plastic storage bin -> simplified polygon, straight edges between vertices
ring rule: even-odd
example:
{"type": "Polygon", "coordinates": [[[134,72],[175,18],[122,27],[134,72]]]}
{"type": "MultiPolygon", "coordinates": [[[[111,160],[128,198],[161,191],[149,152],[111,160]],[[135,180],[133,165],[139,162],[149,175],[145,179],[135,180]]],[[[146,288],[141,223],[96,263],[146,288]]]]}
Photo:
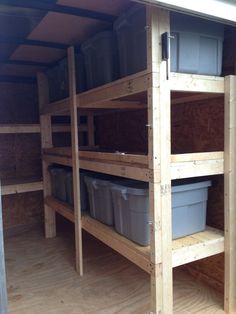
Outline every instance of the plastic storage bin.
{"type": "Polygon", "coordinates": [[[66,180],[67,172],[64,168],[54,167],[49,167],[50,177],[51,175],[51,181],[52,195],[56,198],[62,201],[66,202],[67,198],[66,189],[66,180]]]}
{"type": "Polygon", "coordinates": [[[141,182],[137,182],[133,181],[125,182],[119,181],[121,182],[114,183],[111,188],[112,194],[112,198],[114,207],[115,227],[116,231],[121,234],[133,241],[141,245],[145,246],[149,245],[150,240],[149,221],[149,195],[148,184],[141,182]]]}
{"type": "Polygon", "coordinates": [[[185,236],[199,232],[204,230],[206,225],[206,214],[208,195],[208,189],[211,185],[211,181],[205,181],[201,182],[195,183],[175,186],[172,187],[172,235],[173,239],[179,238],[185,236]]]}
{"type": "MultiPolygon", "coordinates": [[[[81,170],[80,175],[80,193],[81,207],[81,211],[87,211],[89,208],[88,198],[88,194],[85,183],[84,178],[86,174],[86,172],[82,172],[81,170]]],[[[66,192],[67,202],[71,205],[73,205],[73,180],[72,171],[68,171],[66,177],[66,192]]]]}
{"type": "MultiPolygon", "coordinates": [[[[57,65],[51,68],[47,72],[48,81],[49,87],[49,96],[51,102],[59,100],[65,98],[69,96],[68,70],[68,62],[67,58],[64,58],[58,62],[57,65]]],[[[76,85],[77,93],[83,92],[86,88],[84,59],[82,54],[75,54],[76,81],[76,85]]]]}
{"type": "Polygon", "coordinates": [[[98,34],[85,42],[81,45],[81,49],[84,55],[85,60],[86,76],[87,86],[89,90],[96,87],[110,82],[118,78],[118,72],[119,68],[117,62],[118,58],[117,51],[117,47],[114,33],[110,31],[105,31],[98,34]]]}
{"type": "MultiPolygon", "coordinates": [[[[149,245],[150,241],[149,212],[149,194],[147,184],[132,181],[124,183],[122,181],[111,186],[112,198],[114,207],[115,229],[121,234],[133,241],[141,245],[145,246],[149,245]]],[[[188,184],[184,184],[172,187],[172,235],[173,239],[182,237],[205,230],[206,222],[206,212],[208,191],[208,187],[211,185],[210,181],[188,184]]]]}
{"type": "Polygon", "coordinates": [[[223,37],[224,39],[224,26],[221,24],[198,18],[177,13],[172,12],[170,16],[170,20],[171,34],[174,38],[171,39],[171,71],[177,72],[202,74],[209,75],[221,75],[222,65],[223,37]]]}
{"type": "MultiPolygon", "coordinates": [[[[224,34],[224,28],[222,24],[198,18],[177,13],[170,13],[170,25],[171,33],[174,38],[170,40],[171,52],[171,71],[175,72],[192,73],[210,75],[220,75],[222,66],[222,50],[224,34]]],[[[117,36],[119,55],[121,76],[126,76],[146,69],[146,32],[145,28],[146,24],[145,11],[145,7],[141,5],[136,5],[132,8],[123,14],[115,21],[114,26],[117,36]]]]}
{"type": "Polygon", "coordinates": [[[145,28],[146,22],[146,11],[144,6],[140,5],[134,5],[131,9],[116,20],[114,24],[114,28],[116,32],[117,37],[119,57],[120,69],[120,73],[121,77],[123,77],[146,69],[146,32],[145,28]]]}
{"type": "Polygon", "coordinates": [[[114,223],[114,219],[112,199],[110,186],[111,182],[110,180],[105,177],[103,178],[105,179],[98,178],[94,178],[89,176],[85,176],[84,179],[88,190],[90,210],[90,215],[94,218],[108,225],[113,225],[114,223]]]}

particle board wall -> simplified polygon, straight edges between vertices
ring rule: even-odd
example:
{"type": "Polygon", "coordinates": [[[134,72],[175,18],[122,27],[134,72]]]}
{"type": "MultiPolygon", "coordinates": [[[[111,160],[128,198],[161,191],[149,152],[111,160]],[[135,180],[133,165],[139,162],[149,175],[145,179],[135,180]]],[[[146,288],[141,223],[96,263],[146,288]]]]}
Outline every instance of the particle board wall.
{"type": "MultiPolygon", "coordinates": [[[[1,179],[6,179],[30,177],[41,178],[41,155],[40,134],[0,134],[0,175],[1,179]]],[[[6,83],[0,82],[0,124],[11,124],[18,123],[22,124],[33,123],[39,123],[38,100],[36,85],[28,84],[20,84],[6,83]]],[[[19,194],[7,195],[3,197],[3,223],[5,232],[24,229],[26,226],[30,226],[42,222],[43,206],[42,192],[32,192],[19,194]]]]}

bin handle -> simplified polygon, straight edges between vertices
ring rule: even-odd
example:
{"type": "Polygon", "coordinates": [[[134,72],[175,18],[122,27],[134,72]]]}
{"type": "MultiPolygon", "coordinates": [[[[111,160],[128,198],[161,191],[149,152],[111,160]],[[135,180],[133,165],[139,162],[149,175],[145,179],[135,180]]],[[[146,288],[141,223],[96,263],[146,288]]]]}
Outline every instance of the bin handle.
{"type": "Polygon", "coordinates": [[[124,200],[128,200],[127,193],[127,188],[125,188],[121,190],[121,193],[124,200]]]}
{"type": "Polygon", "coordinates": [[[92,180],[92,184],[94,189],[98,189],[97,183],[98,182],[94,180],[93,182],[92,180]]]}

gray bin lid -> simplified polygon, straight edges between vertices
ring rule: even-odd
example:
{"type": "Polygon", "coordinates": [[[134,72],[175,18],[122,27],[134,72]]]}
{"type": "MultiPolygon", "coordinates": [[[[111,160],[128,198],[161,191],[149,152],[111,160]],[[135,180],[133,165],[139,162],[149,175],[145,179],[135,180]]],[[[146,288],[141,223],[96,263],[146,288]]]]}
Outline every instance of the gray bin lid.
{"type": "Polygon", "coordinates": [[[210,187],[211,186],[211,182],[209,179],[208,181],[204,181],[195,183],[183,184],[173,185],[172,188],[172,193],[182,192],[185,191],[194,190],[202,188],[210,187]]]}
{"type": "Polygon", "coordinates": [[[148,188],[148,184],[144,182],[140,182],[138,181],[136,182],[132,180],[123,180],[119,181],[115,181],[115,182],[111,184],[111,189],[124,193],[125,190],[125,193],[135,195],[141,196],[148,195],[149,191],[148,188]]]}

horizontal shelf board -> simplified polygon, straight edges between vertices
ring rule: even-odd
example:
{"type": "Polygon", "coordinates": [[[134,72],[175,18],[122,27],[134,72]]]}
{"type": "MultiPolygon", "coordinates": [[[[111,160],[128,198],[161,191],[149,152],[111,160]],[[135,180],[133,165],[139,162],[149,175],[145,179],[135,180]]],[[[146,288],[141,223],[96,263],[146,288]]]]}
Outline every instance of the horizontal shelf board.
{"type": "Polygon", "coordinates": [[[207,227],[205,231],[201,232],[185,237],[178,239],[173,241],[172,262],[172,266],[175,267],[182,265],[201,259],[218,254],[224,252],[224,232],[214,228],[207,227]]]}
{"type": "MultiPolygon", "coordinates": [[[[105,173],[113,175],[149,182],[151,179],[151,172],[148,168],[148,155],[126,154],[109,153],[90,151],[79,151],[80,161],[80,168],[97,172],[105,173]]],[[[210,152],[208,153],[195,153],[171,155],[171,180],[210,175],[224,174],[224,152],[210,152]]],[[[61,148],[52,148],[44,150],[44,160],[52,163],[56,163],[64,165],[71,166],[71,147],[63,147],[61,148]]]]}
{"type": "MultiPolygon", "coordinates": [[[[153,266],[150,260],[150,246],[144,247],[139,245],[118,234],[113,227],[110,227],[92,218],[87,213],[82,213],[82,228],[89,233],[107,245],[121,254],[148,273],[152,273],[153,266]]],[[[172,266],[175,267],[194,261],[224,252],[224,232],[210,227],[207,227],[205,231],[181,238],[172,241],[172,266]]],[[[64,202],[59,201],[49,195],[45,200],[46,204],[60,214],[72,222],[74,222],[74,217],[73,208],[64,202]]]]}
{"type": "Polygon", "coordinates": [[[17,178],[15,179],[2,180],[1,185],[2,183],[1,194],[4,195],[8,195],[12,194],[30,192],[43,190],[43,181],[37,178],[17,178]]]}
{"type": "Polygon", "coordinates": [[[199,92],[205,93],[209,93],[224,94],[224,78],[215,76],[196,75],[194,74],[184,74],[171,72],[170,75],[170,89],[173,91],[199,92]]]}
{"type": "MultiPolygon", "coordinates": [[[[76,95],[78,108],[83,109],[141,109],[146,107],[141,98],[141,102],[137,101],[124,100],[122,102],[121,99],[132,95],[137,95],[146,91],[151,86],[153,78],[155,81],[155,85],[158,85],[158,74],[156,73],[151,74],[146,71],[140,72],[87,91],[76,95]]],[[[200,75],[175,73],[170,74],[170,91],[207,93],[204,95],[198,96],[189,95],[190,102],[191,101],[201,100],[210,98],[213,93],[217,95],[224,94],[224,78],[220,77],[200,75]]],[[[41,108],[41,114],[53,114],[51,115],[69,113],[69,97],[49,104],[41,108]]],[[[182,100],[186,102],[188,98],[187,96],[182,100]]],[[[176,103],[174,99],[172,103],[176,103]]],[[[177,99],[178,104],[180,100],[177,99]]]]}
{"type": "Polygon", "coordinates": [[[70,221],[74,223],[74,214],[73,207],[66,203],[58,200],[51,196],[47,196],[45,199],[45,204],[47,205],[61,215],[70,221]]]}
{"type": "MultiPolygon", "coordinates": [[[[0,124],[0,134],[12,134],[23,133],[21,134],[30,133],[40,133],[40,125],[38,124],[0,124]]],[[[66,124],[54,124],[56,125],[52,125],[52,130],[55,134],[56,133],[70,132],[70,125],[66,124]]],[[[87,125],[80,125],[79,127],[79,131],[84,132],[88,130],[88,129],[87,125]]]]}

